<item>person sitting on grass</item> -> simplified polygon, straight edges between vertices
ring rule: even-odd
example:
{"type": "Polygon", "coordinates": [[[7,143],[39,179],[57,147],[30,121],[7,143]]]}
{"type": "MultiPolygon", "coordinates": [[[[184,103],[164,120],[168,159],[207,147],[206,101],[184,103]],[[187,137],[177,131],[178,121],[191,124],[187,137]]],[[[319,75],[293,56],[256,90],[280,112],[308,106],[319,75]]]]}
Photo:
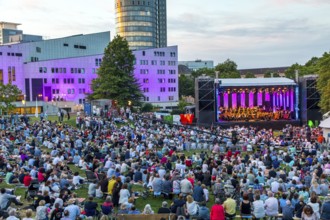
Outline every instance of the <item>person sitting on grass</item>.
{"type": "Polygon", "coordinates": [[[151,207],[150,204],[146,204],[142,213],[143,214],[154,214],[154,212],[151,207]]]}
{"type": "Polygon", "coordinates": [[[137,210],[135,206],[132,206],[130,210],[129,209],[128,214],[140,214],[142,213],[138,210],[137,210]]]}
{"type": "Polygon", "coordinates": [[[168,207],[168,203],[165,201],[162,202],[162,208],[161,206],[158,210],[158,214],[169,213],[171,213],[171,211],[168,207]]]}

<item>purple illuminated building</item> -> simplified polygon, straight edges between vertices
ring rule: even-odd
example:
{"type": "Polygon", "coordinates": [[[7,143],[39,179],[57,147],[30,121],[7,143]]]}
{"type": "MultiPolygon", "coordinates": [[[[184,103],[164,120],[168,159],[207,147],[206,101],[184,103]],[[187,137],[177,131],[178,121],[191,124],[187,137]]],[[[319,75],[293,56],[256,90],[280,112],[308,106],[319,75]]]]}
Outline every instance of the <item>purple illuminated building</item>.
{"type": "MultiPolygon", "coordinates": [[[[0,46],[0,83],[6,84],[10,82],[18,86],[26,97],[26,101],[35,101],[40,93],[43,101],[62,100],[78,103],[84,103],[86,94],[91,92],[91,81],[97,77],[97,70],[101,65],[104,49],[110,41],[110,32],[101,32],[92,34],[71,36],[57,39],[45,40],[34,42],[22,43],[0,46]]],[[[141,89],[145,96],[145,101],[162,107],[173,106],[177,104],[178,100],[178,55],[177,46],[151,49],[133,51],[136,58],[135,71],[135,76],[141,85],[141,89]]]]}

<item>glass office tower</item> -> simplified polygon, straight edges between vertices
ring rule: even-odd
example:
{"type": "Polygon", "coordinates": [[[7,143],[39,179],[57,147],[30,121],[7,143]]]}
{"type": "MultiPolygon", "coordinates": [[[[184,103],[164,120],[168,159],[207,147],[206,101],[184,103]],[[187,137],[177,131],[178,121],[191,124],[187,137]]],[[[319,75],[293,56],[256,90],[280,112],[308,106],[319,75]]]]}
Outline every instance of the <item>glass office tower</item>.
{"type": "Polygon", "coordinates": [[[129,44],[131,50],[139,50],[152,48],[156,48],[167,47],[167,33],[166,10],[166,0],[115,0],[116,18],[116,31],[120,36],[125,37],[129,44]]]}

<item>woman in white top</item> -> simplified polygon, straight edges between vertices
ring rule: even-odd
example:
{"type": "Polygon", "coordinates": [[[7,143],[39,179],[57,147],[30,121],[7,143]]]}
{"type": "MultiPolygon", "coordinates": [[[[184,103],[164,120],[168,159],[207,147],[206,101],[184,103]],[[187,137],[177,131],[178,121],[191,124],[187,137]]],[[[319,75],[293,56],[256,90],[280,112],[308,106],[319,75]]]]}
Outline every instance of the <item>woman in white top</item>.
{"type": "Polygon", "coordinates": [[[320,205],[317,201],[317,198],[314,194],[312,197],[311,195],[310,201],[307,205],[311,206],[313,210],[313,211],[319,219],[320,217],[320,205]]]}
{"type": "Polygon", "coordinates": [[[121,191],[120,189],[119,198],[119,204],[127,203],[128,201],[129,196],[130,198],[130,194],[128,190],[127,189],[127,184],[123,184],[121,191]]]}
{"type": "Polygon", "coordinates": [[[186,208],[187,214],[190,216],[197,216],[198,214],[199,209],[198,204],[194,201],[192,196],[188,195],[187,197],[186,208]]]}

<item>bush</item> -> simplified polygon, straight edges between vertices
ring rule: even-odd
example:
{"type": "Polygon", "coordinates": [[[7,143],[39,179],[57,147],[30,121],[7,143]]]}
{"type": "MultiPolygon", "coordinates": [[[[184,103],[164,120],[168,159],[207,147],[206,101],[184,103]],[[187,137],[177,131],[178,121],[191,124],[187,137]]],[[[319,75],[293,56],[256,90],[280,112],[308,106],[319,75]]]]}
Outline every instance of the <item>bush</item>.
{"type": "Polygon", "coordinates": [[[153,105],[149,103],[145,103],[145,105],[144,103],[141,109],[142,112],[152,112],[153,108],[153,105]]]}

